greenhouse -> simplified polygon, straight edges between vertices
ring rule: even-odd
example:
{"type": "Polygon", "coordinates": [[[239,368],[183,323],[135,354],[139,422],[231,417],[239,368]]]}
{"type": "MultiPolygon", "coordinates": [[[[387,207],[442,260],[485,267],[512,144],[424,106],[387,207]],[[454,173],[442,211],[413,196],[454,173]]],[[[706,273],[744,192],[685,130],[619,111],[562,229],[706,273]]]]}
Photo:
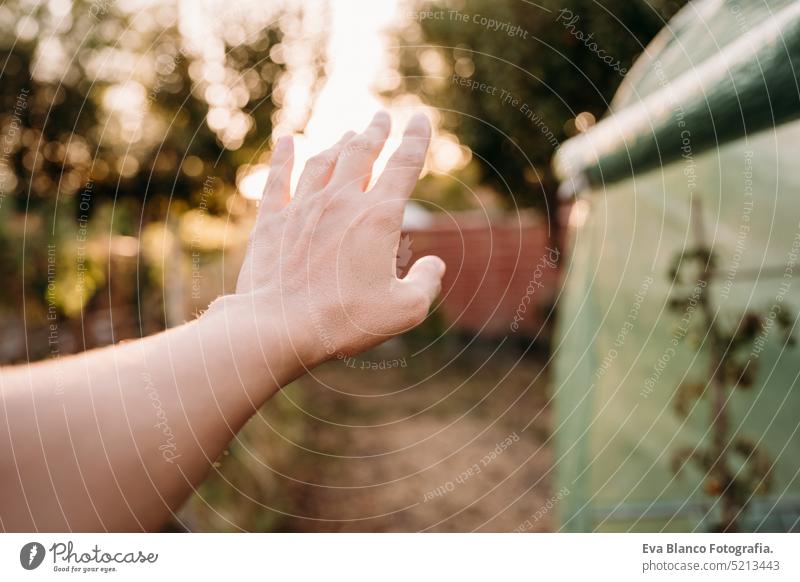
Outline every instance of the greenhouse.
{"type": "Polygon", "coordinates": [[[800,457],[798,425],[800,360],[795,342],[800,286],[795,280],[800,246],[800,201],[796,195],[800,177],[796,154],[800,143],[800,98],[795,74],[800,64],[800,4],[784,0],[754,3],[705,0],[682,9],[644,51],[619,89],[604,120],[562,146],[555,160],[563,194],[577,197],[570,216],[571,256],[559,302],[559,333],[553,347],[556,360],[555,397],[556,485],[572,491],[559,506],[559,528],[568,531],[796,531],[800,525],[800,481],[795,461],[800,457]]]}

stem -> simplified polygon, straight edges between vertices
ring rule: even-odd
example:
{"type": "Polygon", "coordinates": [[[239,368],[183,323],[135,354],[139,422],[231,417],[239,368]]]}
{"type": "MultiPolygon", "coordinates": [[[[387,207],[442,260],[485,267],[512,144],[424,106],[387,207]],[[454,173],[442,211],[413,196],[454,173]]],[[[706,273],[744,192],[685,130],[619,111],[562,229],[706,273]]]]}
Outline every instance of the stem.
{"type": "MultiPolygon", "coordinates": [[[[737,531],[737,517],[742,509],[733,486],[733,479],[727,463],[727,452],[729,441],[729,423],[727,407],[727,391],[721,374],[725,348],[723,340],[716,323],[715,315],[709,292],[714,273],[710,251],[699,280],[702,284],[698,299],[706,324],[710,346],[710,367],[711,375],[709,383],[712,391],[712,399],[710,424],[712,432],[712,462],[708,472],[718,480],[722,487],[720,497],[722,520],[720,526],[721,532],[737,531]]],[[[694,231],[698,249],[707,249],[701,204],[699,200],[692,196],[691,221],[694,231]]]]}

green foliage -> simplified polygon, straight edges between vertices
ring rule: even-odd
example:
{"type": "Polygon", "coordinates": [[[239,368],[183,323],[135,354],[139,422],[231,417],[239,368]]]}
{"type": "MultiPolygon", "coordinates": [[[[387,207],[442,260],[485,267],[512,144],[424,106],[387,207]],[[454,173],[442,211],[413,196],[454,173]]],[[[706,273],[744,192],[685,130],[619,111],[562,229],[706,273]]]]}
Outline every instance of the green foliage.
{"type": "MultiPolygon", "coordinates": [[[[14,198],[17,208],[31,210],[42,200],[69,201],[91,180],[95,195],[111,199],[130,197],[140,200],[177,197],[186,199],[200,191],[204,178],[212,174],[231,184],[237,165],[259,151],[271,130],[271,117],[275,109],[271,95],[284,67],[269,60],[270,49],[280,44],[281,32],[274,23],[241,44],[230,46],[224,37],[206,39],[221,57],[212,60],[195,49],[177,28],[177,4],[166,3],[153,14],[144,11],[133,14],[116,11],[113,4],[102,14],[90,11],[92,4],[84,0],[73,3],[70,14],[71,25],[45,42],[38,36],[21,42],[6,34],[0,57],[5,64],[1,101],[5,127],[16,121],[19,125],[11,154],[5,162],[13,172],[13,185],[3,193],[14,198]],[[237,129],[213,127],[208,113],[215,107],[228,112],[229,125],[237,129]],[[51,71],[41,63],[49,59],[64,60],[65,69],[51,71]],[[27,102],[17,120],[13,120],[15,104],[22,94],[27,102]]],[[[3,6],[17,20],[28,11],[18,2],[3,6]]],[[[43,29],[50,20],[43,5],[35,10],[34,19],[43,29]]],[[[163,201],[152,201],[157,212],[163,201]]]]}
{"type": "MultiPolygon", "coordinates": [[[[406,91],[417,93],[442,113],[444,127],[472,149],[483,171],[483,180],[520,205],[553,209],[552,198],[556,184],[549,165],[555,147],[576,132],[575,117],[584,111],[599,119],[628,68],[643,48],[685,1],[576,0],[568,6],[554,0],[533,3],[520,0],[467,0],[452,2],[421,2],[413,9],[411,27],[399,31],[401,83],[395,93],[406,91]]],[[[593,117],[584,116],[584,123],[593,117]]]]}
{"type": "MultiPolygon", "coordinates": [[[[0,168],[0,272],[9,283],[0,291],[0,306],[14,312],[22,300],[28,303],[30,317],[55,305],[60,316],[75,317],[110,276],[106,271],[120,234],[139,238],[151,222],[178,223],[181,214],[194,206],[210,217],[227,212],[229,198],[235,193],[236,168],[255,161],[264,152],[280,102],[279,84],[285,70],[283,25],[303,15],[266,7],[263,15],[237,14],[235,5],[216,17],[204,35],[190,34],[180,19],[178,1],[152,3],[143,7],[101,0],[75,0],[71,3],[38,3],[10,0],[0,5],[0,142],[2,149],[0,168]],[[48,244],[56,245],[56,273],[47,274],[48,244]],[[77,265],[86,269],[78,282],[77,265]]],[[[304,42],[315,47],[316,66],[320,68],[321,39],[311,37],[304,42]]],[[[120,283],[147,287],[147,278],[120,283]]]]}

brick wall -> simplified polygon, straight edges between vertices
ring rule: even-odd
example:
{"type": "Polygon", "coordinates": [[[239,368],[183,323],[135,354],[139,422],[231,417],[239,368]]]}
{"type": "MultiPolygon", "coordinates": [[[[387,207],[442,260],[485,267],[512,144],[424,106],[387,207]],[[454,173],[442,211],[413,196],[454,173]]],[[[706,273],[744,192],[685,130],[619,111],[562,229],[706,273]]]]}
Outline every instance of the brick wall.
{"type": "Polygon", "coordinates": [[[545,323],[557,292],[560,252],[549,241],[548,224],[536,214],[526,212],[517,216],[491,219],[482,214],[466,213],[435,216],[431,227],[406,231],[409,243],[401,244],[401,255],[410,243],[411,261],[428,254],[436,254],[445,260],[448,268],[444,280],[440,310],[446,321],[453,324],[453,329],[493,337],[517,334],[534,338],[545,323]]]}

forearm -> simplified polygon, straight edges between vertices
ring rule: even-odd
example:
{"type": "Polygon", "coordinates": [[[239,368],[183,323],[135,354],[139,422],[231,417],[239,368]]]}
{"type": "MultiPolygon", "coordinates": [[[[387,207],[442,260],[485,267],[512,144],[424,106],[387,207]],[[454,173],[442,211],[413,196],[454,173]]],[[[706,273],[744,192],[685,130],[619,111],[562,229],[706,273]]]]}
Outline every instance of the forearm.
{"type": "Polygon", "coordinates": [[[361,352],[422,322],[439,290],[445,265],[435,256],[417,259],[403,279],[397,279],[396,259],[405,202],[421,172],[431,131],[425,116],[413,117],[400,145],[388,161],[382,176],[367,193],[371,170],[390,132],[390,116],[379,112],[362,135],[346,134],[335,146],[308,161],[299,181],[296,196],[289,203],[293,151],[290,139],[281,139],[274,150],[264,197],[235,293],[217,300],[199,320],[153,337],[69,358],[0,372],[0,528],[7,530],[148,530],[158,528],[200,482],[213,462],[244,423],[276,390],[327,358],[361,352]]]}
{"type": "Polygon", "coordinates": [[[4,530],[137,530],[158,528],[203,478],[211,464],[249,417],[279,388],[304,371],[279,314],[270,316],[260,312],[262,305],[241,297],[228,297],[217,303],[200,319],[158,335],[77,356],[10,369],[0,374],[3,407],[0,418],[0,517],[4,530]]]}

